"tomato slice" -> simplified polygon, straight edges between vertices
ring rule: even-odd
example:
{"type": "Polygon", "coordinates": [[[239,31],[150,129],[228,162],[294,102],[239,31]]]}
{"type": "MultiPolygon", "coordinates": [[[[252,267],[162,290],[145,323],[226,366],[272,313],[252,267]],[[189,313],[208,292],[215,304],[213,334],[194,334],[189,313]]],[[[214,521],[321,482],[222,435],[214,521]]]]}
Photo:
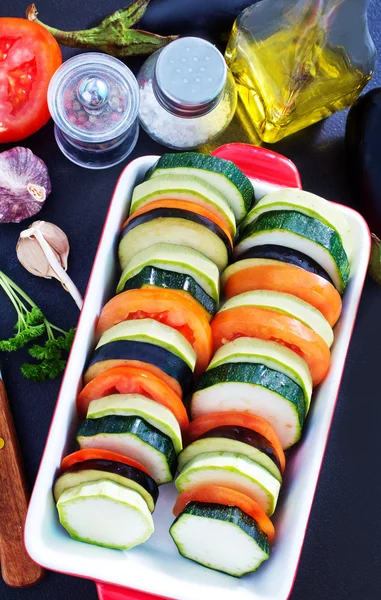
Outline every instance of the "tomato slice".
{"type": "Polygon", "coordinates": [[[187,432],[187,445],[198,439],[209,431],[222,426],[237,426],[250,429],[266,438],[276,453],[282,472],[284,472],[286,462],[284,453],[278,437],[272,426],[263,418],[245,413],[241,413],[237,411],[232,411],[228,412],[216,412],[201,416],[192,421],[187,432]]]}
{"type": "Polygon", "coordinates": [[[92,400],[101,398],[115,393],[126,394],[139,393],[167,407],[174,415],[179,423],[181,430],[184,431],[188,428],[189,422],[185,408],[180,398],[167,384],[150,372],[141,368],[126,366],[112,368],[97,376],[84,387],[78,396],[77,401],[77,412],[82,419],[86,416],[89,404],[92,400]]]}
{"type": "Polygon", "coordinates": [[[34,133],[44,125],[50,117],[47,101],[47,93],[49,82],[57,68],[62,64],[62,57],[60,47],[54,38],[45,28],[38,24],[23,18],[0,18],[0,143],[17,141],[25,138],[34,133]]]}
{"type": "Polygon", "coordinates": [[[61,467],[61,472],[65,472],[75,464],[91,460],[107,460],[122,463],[135,468],[139,469],[148,475],[150,475],[149,471],[140,462],[121,454],[112,451],[99,449],[84,449],[75,452],[67,456],[62,460],[61,467]]]}
{"type": "Polygon", "coordinates": [[[270,263],[246,267],[228,277],[223,288],[226,299],[251,290],[269,290],[292,294],[307,302],[319,310],[325,317],[329,323],[333,327],[341,315],[342,303],[340,295],[331,283],[318,275],[304,270],[294,265],[285,264],[274,264],[270,263]]]}
{"type": "Polygon", "coordinates": [[[229,227],[223,219],[210,211],[206,208],[194,202],[174,199],[165,199],[163,200],[156,200],[144,206],[133,213],[126,221],[123,225],[122,229],[135,217],[137,216],[158,208],[171,208],[184,210],[198,214],[207,218],[221,228],[228,238],[233,248],[233,239],[229,227]]]}
{"type": "Polygon", "coordinates": [[[220,347],[230,341],[242,336],[274,341],[288,347],[304,359],[307,363],[311,373],[314,386],[322,381],[328,371],[330,363],[330,351],[327,344],[318,334],[295,318],[270,309],[253,306],[243,306],[224,310],[216,315],[211,324],[214,348],[215,351],[220,347]]]}
{"type": "Polygon", "coordinates": [[[212,346],[211,331],[209,321],[209,316],[206,310],[191,296],[187,297],[173,290],[161,288],[143,288],[135,290],[129,290],[118,295],[111,299],[103,308],[99,319],[96,332],[98,336],[121,321],[151,318],[178,330],[192,345],[197,355],[196,372],[203,372],[207,367],[211,358],[212,346]]]}
{"type": "Polygon", "coordinates": [[[181,399],[183,395],[182,389],[178,381],[166,373],[160,368],[150,364],[150,363],[137,360],[121,359],[102,361],[101,363],[96,363],[85,372],[83,380],[85,384],[86,384],[100,374],[112,368],[120,366],[131,366],[146,370],[154,374],[170,387],[181,399]]]}
{"type": "Polygon", "coordinates": [[[220,504],[228,506],[235,506],[239,508],[246,514],[253,518],[260,528],[267,536],[270,543],[273,541],[275,533],[274,527],[271,521],[257,502],[247,496],[243,493],[226,487],[214,485],[203,485],[181,493],[177,499],[173,509],[173,514],[177,517],[185,508],[188,503],[194,501],[196,502],[220,504]]]}

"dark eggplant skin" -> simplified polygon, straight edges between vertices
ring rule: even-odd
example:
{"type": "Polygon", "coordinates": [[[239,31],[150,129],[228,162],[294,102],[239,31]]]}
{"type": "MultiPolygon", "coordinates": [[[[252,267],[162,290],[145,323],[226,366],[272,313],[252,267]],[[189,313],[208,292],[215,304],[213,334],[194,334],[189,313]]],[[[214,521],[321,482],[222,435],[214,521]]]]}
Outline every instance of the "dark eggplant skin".
{"type": "Polygon", "coordinates": [[[345,139],[348,175],[352,184],[354,207],[365,217],[372,232],[381,238],[381,147],[380,143],[381,137],[381,88],[375,88],[360,97],[351,108],[347,118],[345,139]]]}
{"type": "Polygon", "coordinates": [[[148,286],[161,287],[170,289],[186,291],[200,303],[213,317],[217,310],[217,305],[214,299],[210,297],[198,283],[189,275],[180,274],[176,272],[169,271],[152,266],[146,266],[138,273],[126,281],[122,291],[134,289],[139,289],[144,286],[148,286]]]}
{"type": "Polygon", "coordinates": [[[278,245],[267,244],[252,247],[242,254],[238,256],[236,262],[246,259],[255,258],[271,259],[280,261],[297,266],[305,270],[320,276],[327,280],[333,285],[332,280],[326,271],[315,261],[306,255],[298,251],[278,245]]]}
{"type": "Polygon", "coordinates": [[[99,362],[118,359],[125,360],[136,360],[152,364],[177,381],[183,391],[184,397],[193,392],[194,383],[194,376],[190,367],[185,361],[168,350],[159,346],[150,343],[127,340],[116,340],[103,345],[96,349],[92,355],[86,369],[99,362]]]}
{"type": "Polygon", "coordinates": [[[60,475],[88,470],[94,470],[104,472],[109,472],[132,480],[141,486],[151,495],[154,502],[156,504],[159,494],[159,490],[158,486],[152,477],[139,469],[123,463],[102,459],[91,459],[74,465],[60,475]]]}
{"type": "Polygon", "coordinates": [[[139,23],[139,29],[145,29],[162,35],[177,34],[183,36],[194,36],[206,38],[213,43],[221,46],[222,42],[226,43],[235,20],[244,9],[255,4],[255,0],[181,0],[181,7],[178,0],[152,0],[145,15],[139,23]]]}
{"type": "Polygon", "coordinates": [[[135,227],[159,218],[174,218],[183,219],[194,222],[207,228],[220,238],[226,247],[229,260],[230,260],[232,253],[232,246],[229,239],[223,230],[215,223],[206,217],[205,217],[194,212],[182,209],[166,208],[156,208],[134,217],[122,230],[120,236],[120,242],[125,235],[135,227]]]}
{"type": "Polygon", "coordinates": [[[223,426],[217,427],[203,434],[199,439],[214,438],[218,437],[221,438],[226,438],[245,443],[257,449],[267,455],[274,463],[277,467],[281,470],[278,454],[269,441],[262,435],[248,428],[232,425],[223,426]]]}

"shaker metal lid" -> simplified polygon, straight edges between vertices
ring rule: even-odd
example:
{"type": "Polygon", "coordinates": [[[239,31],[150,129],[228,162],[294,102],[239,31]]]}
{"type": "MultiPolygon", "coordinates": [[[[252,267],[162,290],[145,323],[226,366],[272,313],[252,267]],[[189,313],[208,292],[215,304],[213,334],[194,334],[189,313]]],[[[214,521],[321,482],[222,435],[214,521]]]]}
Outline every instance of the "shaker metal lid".
{"type": "Polygon", "coordinates": [[[49,85],[48,94],[48,104],[52,117],[56,124],[63,133],[77,140],[90,143],[99,143],[114,139],[126,132],[135,121],[137,117],[139,106],[139,88],[134,75],[126,65],[116,58],[100,53],[84,53],[68,60],[56,71],[49,85]]]}
{"type": "Polygon", "coordinates": [[[186,37],[173,41],[161,51],[155,67],[155,76],[154,89],[159,101],[170,111],[180,115],[189,116],[199,116],[208,112],[213,108],[219,100],[225,85],[227,74],[227,68],[224,58],[217,48],[209,42],[201,38],[193,37],[186,37]]]}

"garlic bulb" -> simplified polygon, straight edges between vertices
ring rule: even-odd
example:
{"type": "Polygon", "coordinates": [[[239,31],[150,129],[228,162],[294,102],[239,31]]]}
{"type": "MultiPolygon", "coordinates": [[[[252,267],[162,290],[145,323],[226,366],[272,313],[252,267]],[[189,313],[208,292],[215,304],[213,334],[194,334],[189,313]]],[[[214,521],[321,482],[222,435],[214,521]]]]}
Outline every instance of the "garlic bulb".
{"type": "Polygon", "coordinates": [[[32,151],[23,147],[16,147],[0,153],[0,223],[17,223],[31,217],[40,211],[51,191],[51,183],[46,165],[41,159],[34,155],[32,151]]]}
{"type": "Polygon", "coordinates": [[[78,290],[66,272],[67,268],[68,255],[70,248],[68,239],[65,233],[58,227],[51,223],[43,221],[35,221],[29,228],[21,232],[16,248],[17,255],[20,262],[26,270],[37,276],[48,278],[54,277],[60,281],[65,289],[70,293],[79,308],[82,308],[83,300],[78,290]]]}

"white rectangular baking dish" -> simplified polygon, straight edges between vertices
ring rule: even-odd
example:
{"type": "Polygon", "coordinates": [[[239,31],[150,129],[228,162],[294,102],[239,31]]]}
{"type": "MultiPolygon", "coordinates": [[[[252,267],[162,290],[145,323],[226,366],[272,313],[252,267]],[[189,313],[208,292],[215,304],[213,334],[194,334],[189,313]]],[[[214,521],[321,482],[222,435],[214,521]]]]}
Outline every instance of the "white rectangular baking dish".
{"type": "Polygon", "coordinates": [[[115,258],[120,228],[126,216],[132,190],[157,157],[145,156],[130,163],[123,172],[116,187],[98,249],[75,339],[66,370],[41,465],[31,501],[25,531],[26,547],[32,558],[48,569],[143,591],[141,595],[131,595],[120,590],[117,599],[145,597],[144,592],[178,600],[231,600],[232,596],[241,600],[287,600],[295,576],[337,397],[347,352],[366,273],[370,249],[370,237],[368,228],[362,217],[348,207],[341,207],[351,226],[355,243],[352,277],[345,293],[342,316],[335,330],[335,340],[332,350],[332,362],[329,374],[316,391],[304,431],[303,441],[297,446],[288,459],[282,494],[275,516],[276,538],[270,559],[258,572],[239,580],[204,568],[181,557],[171,539],[168,530],[173,520],[172,509],[176,496],[175,486],[171,484],[161,487],[158,505],[154,515],[155,533],[146,543],[126,553],[97,547],[73,541],[59,524],[51,489],[62,458],[69,451],[78,423],[75,408],[75,398],[81,386],[82,371],[92,347],[95,325],[102,306],[114,293],[118,266],[115,258]]]}

